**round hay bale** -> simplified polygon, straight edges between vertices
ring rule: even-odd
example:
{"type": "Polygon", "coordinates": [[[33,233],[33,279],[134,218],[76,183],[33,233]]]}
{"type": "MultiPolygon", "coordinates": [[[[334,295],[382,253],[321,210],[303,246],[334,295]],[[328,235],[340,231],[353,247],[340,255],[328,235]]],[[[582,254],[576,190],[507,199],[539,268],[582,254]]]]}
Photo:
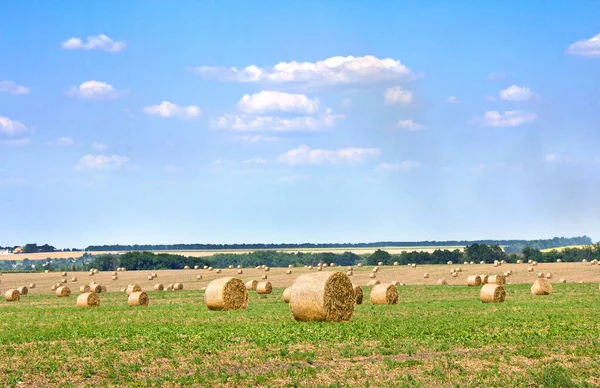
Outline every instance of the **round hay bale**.
{"type": "Polygon", "coordinates": [[[202,275],[198,275],[196,276],[197,280],[202,280],[202,275]]]}
{"type": "Polygon", "coordinates": [[[374,267],[372,270],[373,274],[374,273],[378,272],[379,268],[378,267],[374,267]]]}
{"type": "Polygon", "coordinates": [[[416,268],[417,266],[417,265],[413,263],[411,266],[412,268],[416,268]]]}
{"type": "Polygon", "coordinates": [[[149,304],[149,298],[146,292],[140,291],[136,292],[132,292],[128,297],[128,304],[130,307],[143,306],[148,306],[149,304]]]}
{"type": "Polygon", "coordinates": [[[98,307],[100,304],[100,298],[98,294],[93,292],[88,292],[78,295],[76,303],[77,307],[98,307]]]}
{"type": "Polygon", "coordinates": [[[258,286],[258,281],[254,280],[250,280],[245,283],[246,290],[251,291],[256,290],[257,284],[258,286]]]}
{"type": "Polygon", "coordinates": [[[61,283],[66,284],[67,283],[67,279],[63,279],[62,278],[61,283]]]}
{"type": "Polygon", "coordinates": [[[51,290],[54,291],[58,288],[56,287],[58,286],[54,285],[52,287],[51,285],[51,290]]]}
{"type": "Polygon", "coordinates": [[[455,271],[456,272],[462,272],[462,268],[461,267],[457,267],[455,271]]]}
{"type": "Polygon", "coordinates": [[[496,262],[492,265],[495,267],[499,267],[501,265],[497,262],[496,262]]]}
{"type": "Polygon", "coordinates": [[[373,287],[370,294],[370,300],[371,304],[377,305],[388,304],[397,304],[399,299],[398,291],[395,285],[389,284],[380,284],[373,287]]]}
{"type": "Polygon", "coordinates": [[[471,265],[474,265],[475,263],[476,262],[472,261],[468,263],[471,265]]]}
{"type": "Polygon", "coordinates": [[[16,302],[20,300],[20,292],[16,289],[10,289],[5,292],[5,300],[11,302],[16,302]]]}
{"type": "Polygon", "coordinates": [[[313,266],[308,266],[307,268],[310,270],[314,269],[313,268],[313,266]]]}
{"type": "Polygon", "coordinates": [[[369,278],[373,279],[376,278],[376,274],[375,273],[371,273],[370,275],[369,273],[369,278]]]}
{"type": "Polygon", "coordinates": [[[208,269],[208,271],[213,271],[213,267],[211,266],[209,266],[208,269]]]}
{"type": "Polygon", "coordinates": [[[557,259],[556,261],[557,263],[561,263],[563,261],[561,259],[557,259]]]}
{"type": "Polygon", "coordinates": [[[318,266],[317,269],[317,271],[322,271],[323,267],[322,266],[318,266]]]}
{"type": "Polygon", "coordinates": [[[185,267],[184,265],[184,270],[189,270],[190,268],[190,266],[186,265],[185,267]]]}
{"type": "Polygon", "coordinates": [[[552,285],[546,279],[540,278],[535,281],[531,288],[531,293],[534,295],[548,295],[552,293],[552,285]]]}
{"type": "Polygon", "coordinates": [[[44,273],[47,273],[45,274],[49,273],[49,270],[44,270],[44,273]]]}
{"type": "Polygon", "coordinates": [[[291,286],[285,289],[282,295],[282,298],[285,303],[289,303],[290,302],[291,294],[291,290],[292,290],[291,286]]]}
{"type": "Polygon", "coordinates": [[[140,285],[136,284],[131,284],[133,285],[129,285],[126,290],[127,295],[129,296],[131,293],[136,292],[142,291],[142,289],[140,285]]]}
{"type": "Polygon", "coordinates": [[[194,268],[194,270],[199,270],[199,266],[197,265],[195,265],[194,268]]]}
{"type": "Polygon", "coordinates": [[[444,279],[438,279],[437,284],[438,285],[446,285],[447,283],[448,282],[444,279]]]}
{"type": "Polygon", "coordinates": [[[423,276],[424,280],[425,279],[429,278],[429,274],[428,273],[424,273],[423,276]]]}
{"type": "Polygon", "coordinates": [[[62,276],[65,277],[67,276],[67,272],[62,272],[62,276]]]}
{"type": "Polygon", "coordinates": [[[215,273],[216,272],[217,273],[221,273],[221,269],[216,269],[215,273]]]}
{"type": "Polygon", "coordinates": [[[120,292],[125,293],[126,293],[126,288],[122,288],[120,291],[120,292]]]}
{"type": "Polygon", "coordinates": [[[354,311],[354,307],[356,303],[356,295],[350,279],[343,272],[321,272],[323,273],[308,274],[298,277],[292,287],[292,293],[290,303],[290,309],[295,320],[302,321],[322,321],[337,322],[350,320],[354,311]]]}
{"type": "Polygon", "coordinates": [[[71,293],[71,291],[68,286],[64,286],[57,288],[55,292],[57,297],[69,297],[71,293]]]}
{"type": "Polygon", "coordinates": [[[156,284],[155,284],[153,288],[155,289],[153,290],[159,291],[163,291],[164,289],[164,285],[160,283],[156,284]]]}
{"type": "Polygon", "coordinates": [[[287,275],[292,274],[292,271],[290,270],[286,270],[286,274],[289,274],[287,275]]]}
{"type": "MultiPolygon", "coordinates": [[[[112,276],[118,276],[118,275],[117,271],[113,271],[112,274],[112,276]]],[[[117,269],[120,270],[120,269],[121,268],[117,269]]]]}
{"type": "Polygon", "coordinates": [[[271,283],[267,281],[268,282],[259,282],[256,287],[256,290],[258,294],[271,294],[272,292],[272,285],[271,283]]]}
{"type": "Polygon", "coordinates": [[[29,289],[33,289],[37,286],[33,283],[32,283],[28,285],[29,289]]]}
{"type": "Polygon", "coordinates": [[[550,273],[546,273],[545,275],[546,279],[550,279],[552,278],[552,274],[550,273]]]}
{"type": "Polygon", "coordinates": [[[480,275],[481,280],[481,284],[487,284],[488,282],[488,275],[480,275]]]}
{"type": "Polygon", "coordinates": [[[397,261],[393,263],[394,266],[398,266],[399,264],[397,261]]]}
{"type": "Polygon", "coordinates": [[[451,269],[449,272],[451,275],[455,273],[456,272],[455,269],[451,269]]]}
{"type": "Polygon", "coordinates": [[[363,300],[363,296],[364,296],[362,288],[360,286],[356,285],[353,284],[353,287],[355,295],[356,300],[356,304],[362,304],[363,300]]]}
{"type": "Polygon", "coordinates": [[[241,265],[237,265],[237,269],[241,269],[244,267],[241,265]]]}
{"type": "Polygon", "coordinates": [[[467,277],[467,285],[470,286],[480,286],[481,284],[481,277],[478,275],[472,275],[467,277]]]}
{"type": "Polygon", "coordinates": [[[289,266],[288,264],[288,268],[293,268],[294,266],[290,264],[289,266]]]}
{"type": "Polygon", "coordinates": [[[480,301],[483,303],[501,303],[505,301],[506,294],[505,290],[503,286],[498,284],[486,284],[481,288],[480,295],[480,301]]]}
{"type": "Polygon", "coordinates": [[[173,286],[173,290],[183,290],[184,288],[183,284],[181,283],[174,283],[173,286]]]}
{"type": "Polygon", "coordinates": [[[78,280],[78,278],[76,277],[72,277],[71,280],[73,282],[77,282],[78,280]]]}
{"type": "Polygon", "coordinates": [[[114,280],[118,280],[118,276],[114,275],[110,277],[112,278],[111,279],[114,281],[114,280]]]}
{"type": "Polygon", "coordinates": [[[265,267],[264,270],[265,271],[267,272],[271,270],[270,269],[269,267],[265,267]]]}
{"type": "Polygon", "coordinates": [[[447,265],[451,265],[454,263],[452,261],[448,261],[447,264],[447,265]]]}
{"type": "Polygon", "coordinates": [[[463,261],[465,262],[462,264],[467,265],[469,264],[468,261],[463,261]]]}
{"type": "Polygon", "coordinates": [[[19,291],[20,295],[24,296],[28,294],[29,290],[28,291],[28,287],[24,286],[20,286],[22,287],[18,287],[17,290],[19,291]]]}
{"type": "Polygon", "coordinates": [[[205,265],[204,264],[203,269],[207,270],[209,268],[207,267],[209,266],[205,265]]]}
{"type": "Polygon", "coordinates": [[[483,261],[480,261],[480,264],[485,264],[485,261],[481,260],[483,261]]]}
{"type": "Polygon", "coordinates": [[[538,265],[537,261],[534,261],[530,264],[533,266],[537,266],[538,265]]]}
{"type": "Polygon", "coordinates": [[[533,272],[534,268],[533,270],[533,267],[528,267],[527,271],[528,269],[528,272],[533,272]]]}
{"type": "Polygon", "coordinates": [[[152,275],[151,273],[152,277],[156,279],[158,277],[157,273],[152,273],[152,275]]]}
{"type": "Polygon", "coordinates": [[[543,278],[544,276],[544,274],[542,272],[538,272],[537,275],[538,278],[543,278]]]}
{"type": "Polygon", "coordinates": [[[378,266],[383,266],[384,265],[383,262],[378,262],[378,266]]]}
{"type": "Polygon", "coordinates": [[[80,293],[85,293],[90,292],[91,288],[88,284],[83,284],[85,285],[80,286],[80,293]]]}
{"type": "Polygon", "coordinates": [[[154,279],[152,275],[150,275],[146,278],[151,281],[152,280],[154,279]]]}
{"type": "Polygon", "coordinates": [[[379,285],[381,283],[380,280],[374,279],[376,280],[372,280],[367,283],[366,286],[370,286],[371,287],[377,285],[379,285]]]}
{"type": "Polygon", "coordinates": [[[506,261],[504,260],[502,260],[500,261],[501,265],[507,264],[506,263],[506,261]]]}
{"type": "Polygon", "coordinates": [[[262,275],[261,278],[263,280],[265,280],[269,277],[266,275],[262,275]]]}
{"type": "Polygon", "coordinates": [[[401,282],[397,281],[392,281],[390,284],[394,286],[397,286],[401,285],[401,282]]]}
{"type": "Polygon", "coordinates": [[[506,277],[502,275],[489,275],[488,278],[487,283],[489,284],[493,284],[504,285],[506,282],[506,277]]]}
{"type": "Polygon", "coordinates": [[[102,286],[97,284],[95,284],[90,286],[90,292],[99,293],[103,292],[102,291],[102,286]]]}
{"type": "Polygon", "coordinates": [[[528,261],[528,264],[532,264],[533,262],[532,258],[531,260],[530,258],[528,261]]]}
{"type": "Polygon", "coordinates": [[[94,275],[93,271],[90,271],[89,274],[89,276],[94,276],[94,275]]]}
{"type": "Polygon", "coordinates": [[[330,267],[334,267],[337,265],[334,263],[330,263],[329,267],[330,265],[330,267]]]}
{"type": "Polygon", "coordinates": [[[229,269],[233,269],[235,267],[233,265],[229,265],[228,267],[229,269]]]}
{"type": "Polygon", "coordinates": [[[587,259],[582,259],[582,262],[585,263],[587,262],[587,259]]]}
{"type": "Polygon", "coordinates": [[[246,308],[248,301],[248,292],[242,280],[231,277],[227,277],[214,280],[208,284],[204,296],[205,302],[209,310],[215,310],[219,311],[224,310],[237,310],[246,308]]]}
{"type": "Polygon", "coordinates": [[[364,267],[363,266],[362,262],[361,264],[360,262],[357,266],[360,268],[364,267]]]}
{"type": "Polygon", "coordinates": [[[237,272],[237,274],[243,274],[243,270],[242,269],[238,269],[237,272]]]}
{"type": "Polygon", "coordinates": [[[452,277],[457,277],[458,275],[457,271],[456,273],[455,271],[453,274],[452,272],[452,277]]]}
{"type": "Polygon", "coordinates": [[[560,279],[560,283],[566,283],[566,280],[564,279],[560,279]]]}
{"type": "Polygon", "coordinates": [[[173,290],[173,284],[168,284],[166,288],[164,289],[167,290],[173,290]]]}
{"type": "Polygon", "coordinates": [[[347,271],[346,274],[348,276],[353,276],[353,271],[347,271]]]}

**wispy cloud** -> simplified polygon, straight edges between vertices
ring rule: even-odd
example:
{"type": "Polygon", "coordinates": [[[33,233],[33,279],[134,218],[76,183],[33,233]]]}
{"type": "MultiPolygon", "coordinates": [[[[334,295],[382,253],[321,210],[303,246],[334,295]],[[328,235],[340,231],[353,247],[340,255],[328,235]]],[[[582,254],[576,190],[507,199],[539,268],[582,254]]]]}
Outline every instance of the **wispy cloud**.
{"type": "Polygon", "coordinates": [[[166,118],[170,118],[191,119],[199,117],[201,115],[202,111],[199,106],[192,105],[184,106],[180,106],[175,104],[168,101],[163,101],[161,104],[152,106],[145,107],[144,110],[149,115],[161,117],[166,118]]]}
{"type": "Polygon", "coordinates": [[[61,137],[59,138],[49,142],[48,144],[54,146],[69,146],[74,144],[75,143],[73,139],[68,137],[61,137]]]}
{"type": "Polygon", "coordinates": [[[254,135],[239,135],[234,137],[234,140],[244,142],[250,143],[267,142],[274,142],[279,140],[279,138],[278,137],[270,136],[266,136],[258,134],[254,135]]]}
{"type": "Polygon", "coordinates": [[[424,129],[425,128],[421,125],[416,123],[412,120],[411,119],[408,119],[404,120],[400,120],[397,124],[398,127],[406,131],[420,131],[424,129]]]}
{"type": "Polygon", "coordinates": [[[237,105],[239,110],[246,113],[262,113],[274,111],[291,112],[298,112],[310,114],[315,113],[319,107],[319,101],[316,99],[312,99],[304,94],[295,94],[269,90],[265,90],[251,95],[248,94],[244,95],[237,105]]]}
{"type": "Polygon", "coordinates": [[[386,103],[392,105],[397,104],[401,104],[405,105],[409,104],[413,102],[413,96],[412,91],[403,89],[401,86],[394,86],[387,89],[384,93],[384,99],[386,103]]]}
{"type": "Polygon", "coordinates": [[[27,127],[19,121],[10,119],[4,116],[0,116],[0,133],[10,136],[14,136],[28,131],[27,127]]]}
{"type": "Polygon", "coordinates": [[[96,142],[95,141],[92,145],[92,148],[97,151],[106,151],[108,148],[108,146],[102,143],[96,142]]]}
{"type": "Polygon", "coordinates": [[[25,95],[30,93],[30,89],[26,87],[19,85],[16,83],[12,81],[0,81],[0,92],[3,92],[14,95],[25,95]]]}
{"type": "Polygon", "coordinates": [[[67,94],[71,96],[83,99],[102,100],[107,100],[114,99],[128,92],[127,90],[116,90],[112,85],[99,81],[91,80],[82,83],[78,86],[73,86],[68,90],[67,94]]]}
{"type": "Polygon", "coordinates": [[[246,164],[266,164],[267,162],[267,160],[266,159],[258,158],[253,158],[251,159],[245,160],[241,163],[246,164]]]}
{"type": "Polygon", "coordinates": [[[459,103],[459,101],[457,97],[455,96],[449,96],[446,100],[446,102],[455,104],[459,103]]]}
{"type": "Polygon", "coordinates": [[[381,154],[381,150],[377,148],[346,148],[334,150],[320,149],[312,149],[304,144],[294,149],[290,150],[279,156],[278,161],[286,164],[293,165],[341,164],[349,164],[360,163],[367,159],[376,158],[381,154]]]}
{"type": "Polygon", "coordinates": [[[514,85],[512,85],[507,88],[500,91],[499,95],[502,100],[509,101],[527,101],[532,99],[535,97],[535,93],[531,89],[527,87],[521,87],[514,85]]]}
{"type": "Polygon", "coordinates": [[[80,159],[78,163],[75,167],[75,169],[80,170],[94,170],[103,171],[114,170],[119,169],[126,166],[130,161],[128,157],[124,156],[114,155],[110,156],[102,155],[95,155],[87,154],[80,159]]]}
{"type": "Polygon", "coordinates": [[[514,127],[532,123],[537,119],[537,115],[534,113],[526,111],[507,111],[502,114],[497,111],[487,111],[483,117],[478,117],[474,118],[473,123],[485,126],[498,127],[514,127]]]}
{"type": "Polygon", "coordinates": [[[330,108],[324,114],[316,116],[304,116],[287,118],[276,116],[250,116],[242,114],[228,114],[211,119],[211,127],[222,129],[228,129],[240,131],[316,131],[326,129],[334,126],[338,120],[342,120],[345,116],[342,114],[334,114],[330,108]]]}
{"type": "Polygon", "coordinates": [[[589,39],[577,41],[569,46],[566,51],[567,55],[579,56],[592,57],[600,57],[600,34],[599,34],[589,39]]]}
{"type": "Polygon", "coordinates": [[[73,50],[99,50],[109,52],[118,52],[122,50],[126,47],[126,43],[122,41],[114,41],[106,35],[102,34],[95,36],[88,36],[85,42],[81,39],[76,37],[72,37],[62,42],[61,44],[64,49],[73,50]]]}
{"type": "Polygon", "coordinates": [[[393,163],[382,163],[377,166],[375,170],[386,172],[407,172],[413,169],[417,168],[421,166],[420,162],[409,160],[393,163]]]}

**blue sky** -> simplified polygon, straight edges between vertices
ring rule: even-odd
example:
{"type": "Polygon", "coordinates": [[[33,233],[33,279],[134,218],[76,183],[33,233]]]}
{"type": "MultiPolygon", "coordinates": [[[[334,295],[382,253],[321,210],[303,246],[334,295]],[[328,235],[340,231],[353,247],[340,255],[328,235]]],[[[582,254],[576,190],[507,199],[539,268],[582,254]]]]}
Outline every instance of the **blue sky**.
{"type": "Polygon", "coordinates": [[[541,238],[587,234],[597,241],[600,232],[600,8],[594,1],[463,2],[347,2],[215,1],[45,2],[22,1],[0,5],[0,245],[46,242],[61,247],[116,243],[350,242],[503,238],[541,238]]]}

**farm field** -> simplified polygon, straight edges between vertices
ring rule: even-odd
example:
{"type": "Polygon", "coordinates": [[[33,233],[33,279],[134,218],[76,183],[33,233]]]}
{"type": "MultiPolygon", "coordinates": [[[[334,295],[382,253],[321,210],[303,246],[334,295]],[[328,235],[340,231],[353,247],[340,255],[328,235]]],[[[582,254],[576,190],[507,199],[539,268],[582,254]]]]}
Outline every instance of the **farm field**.
{"type": "Polygon", "coordinates": [[[75,308],[76,292],[67,298],[57,298],[45,293],[32,293],[17,303],[0,302],[0,379],[5,385],[21,387],[123,385],[147,386],[178,385],[238,387],[278,386],[336,387],[341,386],[491,386],[504,387],[543,386],[547,387],[598,386],[600,382],[599,358],[600,296],[597,283],[571,284],[554,284],[554,293],[548,296],[531,296],[528,284],[507,285],[507,301],[502,304],[481,304],[478,299],[479,287],[414,285],[398,288],[400,301],[398,305],[374,306],[368,302],[369,288],[364,286],[365,302],[357,306],[352,321],[342,323],[301,323],[293,320],[288,305],[281,300],[283,287],[266,296],[251,292],[247,310],[220,312],[208,310],[203,301],[203,291],[195,290],[161,292],[149,291],[151,305],[141,308],[129,308],[124,294],[112,292],[101,294],[101,305],[96,308],[75,308]]]}
{"type": "MultiPolygon", "coordinates": [[[[436,247],[420,246],[412,247],[389,247],[367,248],[312,248],[300,249],[296,248],[292,249],[274,249],[277,251],[295,253],[299,252],[314,253],[319,253],[330,252],[335,253],[352,252],[358,254],[371,254],[378,249],[382,249],[392,254],[399,254],[404,251],[417,251],[432,252],[438,249],[442,249],[453,250],[458,249],[462,250],[465,246],[440,246],[436,247]]],[[[0,255],[0,260],[22,260],[26,258],[30,260],[44,260],[48,258],[57,259],[80,257],[86,252],[52,252],[40,253],[18,254],[4,254],[0,255]]],[[[196,257],[204,257],[211,256],[215,254],[241,254],[262,251],[259,249],[251,250],[156,250],[150,252],[157,253],[165,253],[196,257]]],[[[87,253],[94,255],[103,254],[120,254],[128,252],[126,251],[87,251],[87,253]]]]}
{"type": "Polygon", "coordinates": [[[559,251],[560,252],[567,248],[577,248],[579,249],[589,247],[589,245],[572,245],[568,246],[565,246],[553,248],[542,249],[541,252],[550,252],[553,250],[559,251]]]}

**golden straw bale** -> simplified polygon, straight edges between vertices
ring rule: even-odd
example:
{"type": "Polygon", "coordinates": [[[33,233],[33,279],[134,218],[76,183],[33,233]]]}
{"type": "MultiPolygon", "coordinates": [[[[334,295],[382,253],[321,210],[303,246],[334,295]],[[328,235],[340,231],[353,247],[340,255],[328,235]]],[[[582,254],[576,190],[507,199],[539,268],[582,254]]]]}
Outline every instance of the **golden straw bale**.
{"type": "Polygon", "coordinates": [[[317,271],[322,271],[323,267],[322,266],[318,266],[317,269],[317,271]]]}
{"type": "Polygon", "coordinates": [[[272,292],[272,286],[271,282],[267,281],[268,282],[259,282],[256,287],[256,290],[258,294],[271,294],[272,292]]]}
{"type": "Polygon", "coordinates": [[[208,269],[208,271],[213,271],[213,267],[211,266],[209,266],[208,269]]]}
{"type": "Polygon", "coordinates": [[[143,306],[148,306],[149,304],[149,298],[146,292],[140,291],[136,292],[132,292],[128,297],[128,304],[130,307],[143,306]]]}
{"type": "Polygon", "coordinates": [[[105,285],[101,285],[101,291],[102,293],[106,293],[107,291],[107,286],[105,285]]]}
{"type": "Polygon", "coordinates": [[[363,266],[362,262],[361,264],[360,262],[357,266],[360,268],[364,267],[363,266]]]}
{"type": "Polygon", "coordinates": [[[238,269],[237,272],[237,274],[243,274],[243,270],[242,269],[238,269]]]}
{"type": "Polygon", "coordinates": [[[169,290],[173,290],[173,284],[168,284],[166,288],[164,289],[169,290]]]}
{"type": "Polygon", "coordinates": [[[111,279],[114,281],[114,280],[118,280],[118,276],[114,275],[110,277],[112,278],[111,279]]]}
{"type": "Polygon", "coordinates": [[[533,266],[537,266],[538,265],[537,261],[534,261],[530,264],[533,266]]]}
{"type": "Polygon", "coordinates": [[[258,281],[256,280],[250,280],[245,283],[245,285],[246,289],[250,291],[256,290],[256,286],[258,285],[258,281]]]}
{"type": "Polygon", "coordinates": [[[518,261],[517,259],[517,264],[523,264],[523,260],[519,259],[518,261]]]}
{"type": "Polygon", "coordinates": [[[378,266],[383,266],[384,265],[383,262],[378,262],[378,266]]]}
{"type": "Polygon", "coordinates": [[[28,285],[29,289],[33,289],[37,286],[33,283],[32,283],[28,285]]]}
{"type": "Polygon", "coordinates": [[[71,291],[68,286],[63,286],[58,288],[57,288],[55,292],[57,297],[66,297],[70,296],[71,292],[71,291]]]}
{"type": "Polygon", "coordinates": [[[498,284],[486,284],[481,288],[480,295],[480,301],[483,303],[501,303],[505,301],[506,294],[505,290],[503,286],[498,284]]]}
{"type": "Polygon", "coordinates": [[[481,279],[481,284],[487,284],[488,282],[488,275],[480,275],[481,279]]]}
{"type": "Polygon", "coordinates": [[[293,268],[293,265],[289,264],[291,265],[288,265],[288,268],[293,268]]]}
{"type": "Polygon", "coordinates": [[[228,267],[229,269],[233,269],[235,267],[233,265],[229,265],[228,267]]]}
{"type": "Polygon", "coordinates": [[[73,282],[77,282],[78,278],[77,280],[77,277],[72,277],[71,280],[73,282]]]}
{"type": "Polygon", "coordinates": [[[213,281],[208,284],[204,296],[207,307],[211,310],[232,310],[245,309],[248,302],[248,292],[242,280],[231,277],[226,277],[213,280],[213,281]]]}
{"type": "Polygon", "coordinates": [[[142,291],[142,289],[140,285],[136,284],[133,284],[128,286],[126,291],[128,296],[132,293],[142,291]]]}
{"type": "Polygon", "coordinates": [[[380,280],[374,279],[376,280],[372,280],[367,283],[366,286],[370,286],[371,287],[377,285],[381,283],[380,280]]]}
{"type": "Polygon", "coordinates": [[[481,277],[478,275],[472,275],[467,277],[467,285],[470,286],[480,286],[481,284],[481,277]]]}
{"type": "Polygon", "coordinates": [[[377,305],[384,304],[397,304],[399,299],[398,291],[395,285],[389,284],[380,284],[373,287],[370,294],[370,300],[371,304],[377,305]]]}
{"type": "Polygon", "coordinates": [[[237,265],[237,269],[241,269],[244,267],[241,265],[237,265]]]}
{"type": "Polygon", "coordinates": [[[151,281],[152,280],[154,279],[152,275],[150,275],[146,278],[151,281]]]}
{"type": "Polygon", "coordinates": [[[221,269],[216,269],[215,273],[216,272],[217,273],[221,273],[221,269]]]}
{"type": "Polygon", "coordinates": [[[62,272],[62,276],[65,277],[67,276],[67,272],[62,272]]]}
{"type": "Polygon", "coordinates": [[[429,274],[428,273],[424,273],[423,278],[427,279],[428,277],[429,279],[429,274]]]}
{"type": "Polygon", "coordinates": [[[546,276],[545,274],[546,279],[551,279],[552,278],[552,274],[550,273],[546,273],[546,276]]]}
{"type": "Polygon", "coordinates": [[[183,290],[184,288],[183,284],[181,283],[174,283],[173,286],[173,290],[183,290]]]}
{"type": "Polygon", "coordinates": [[[58,286],[54,285],[52,287],[51,285],[51,290],[54,291],[58,288],[56,287],[58,286]]]}
{"type": "Polygon", "coordinates": [[[154,290],[159,291],[163,291],[164,289],[164,285],[160,283],[154,285],[154,290]]]}
{"type": "Polygon", "coordinates": [[[11,302],[16,302],[20,300],[20,292],[16,289],[10,289],[5,292],[5,300],[11,302]]]}
{"type": "Polygon", "coordinates": [[[458,275],[457,271],[456,273],[455,271],[453,274],[452,272],[452,277],[457,277],[458,275]]]}
{"type": "Polygon", "coordinates": [[[194,268],[194,270],[199,270],[199,266],[197,265],[195,265],[194,268]]]}
{"type": "Polygon", "coordinates": [[[263,280],[265,280],[269,277],[266,275],[262,275],[261,278],[263,280]]]}
{"type": "Polygon", "coordinates": [[[201,280],[202,279],[202,275],[198,275],[196,276],[197,280],[201,280]]]}
{"type": "Polygon", "coordinates": [[[447,264],[447,265],[451,265],[454,263],[452,261],[448,261],[447,264]]]}
{"type": "Polygon", "coordinates": [[[506,277],[502,275],[491,275],[487,277],[489,278],[488,279],[487,283],[489,284],[493,284],[504,285],[506,282],[506,277]]]}
{"type": "Polygon", "coordinates": [[[265,271],[267,272],[271,270],[270,269],[269,267],[265,267],[264,270],[265,271]]]}
{"type": "Polygon", "coordinates": [[[537,275],[538,278],[543,278],[544,276],[544,274],[542,272],[538,272],[537,275]]]}
{"type": "Polygon", "coordinates": [[[292,290],[291,286],[289,287],[288,287],[283,291],[282,298],[285,303],[289,303],[290,302],[291,294],[291,290],[292,290]]]}
{"type": "Polygon", "coordinates": [[[412,268],[416,268],[417,266],[417,265],[413,263],[411,266],[412,268]]]}
{"type": "Polygon", "coordinates": [[[295,320],[302,321],[347,321],[351,319],[356,302],[356,295],[350,279],[343,272],[322,272],[320,273],[308,274],[298,277],[292,287],[292,293],[290,301],[290,309],[295,320]]]}
{"type": "Polygon", "coordinates": [[[361,287],[353,284],[354,291],[356,299],[356,304],[362,304],[363,300],[363,291],[361,287]]]}
{"type": "Polygon", "coordinates": [[[186,265],[185,267],[184,265],[184,270],[189,270],[190,268],[190,266],[186,265]]]}
{"type": "Polygon", "coordinates": [[[292,271],[290,270],[286,270],[286,274],[289,274],[287,275],[292,274],[292,271]]]}
{"type": "Polygon", "coordinates": [[[80,286],[80,293],[85,293],[90,292],[91,288],[88,284],[83,284],[85,285],[80,286]]]}
{"type": "Polygon", "coordinates": [[[207,270],[209,268],[206,264],[205,266],[204,264],[203,269],[207,270]]]}
{"type": "Polygon", "coordinates": [[[399,264],[397,261],[393,263],[394,266],[398,266],[399,264]]]}
{"type": "Polygon", "coordinates": [[[480,263],[481,264],[485,264],[485,261],[481,260],[480,263]]]}
{"type": "Polygon", "coordinates": [[[117,271],[113,271],[112,274],[112,276],[118,276],[118,275],[117,271]]]}
{"type": "Polygon", "coordinates": [[[548,295],[552,293],[552,286],[548,280],[542,278],[538,278],[534,283],[531,288],[531,293],[534,295],[548,295]]]}
{"type": "Polygon", "coordinates": [[[437,284],[438,285],[446,285],[447,283],[445,279],[438,279],[437,284]]]}
{"type": "Polygon", "coordinates": [[[20,286],[22,287],[18,287],[17,290],[19,291],[20,295],[24,296],[28,294],[29,290],[28,291],[28,287],[24,286],[20,286]]]}
{"type": "Polygon", "coordinates": [[[534,268],[533,270],[533,267],[528,267],[527,271],[528,269],[528,272],[533,272],[534,268]]]}
{"type": "Polygon", "coordinates": [[[90,292],[99,293],[103,292],[102,291],[102,286],[97,284],[95,284],[90,286],[90,292]]]}
{"type": "Polygon", "coordinates": [[[566,280],[564,279],[560,279],[560,283],[566,283],[566,280]]]}
{"type": "Polygon", "coordinates": [[[369,278],[373,279],[376,278],[376,274],[375,273],[371,273],[370,275],[369,273],[369,278]]]}
{"type": "Polygon", "coordinates": [[[78,295],[76,303],[77,307],[98,307],[100,304],[100,298],[98,294],[93,292],[88,292],[78,295]]]}

